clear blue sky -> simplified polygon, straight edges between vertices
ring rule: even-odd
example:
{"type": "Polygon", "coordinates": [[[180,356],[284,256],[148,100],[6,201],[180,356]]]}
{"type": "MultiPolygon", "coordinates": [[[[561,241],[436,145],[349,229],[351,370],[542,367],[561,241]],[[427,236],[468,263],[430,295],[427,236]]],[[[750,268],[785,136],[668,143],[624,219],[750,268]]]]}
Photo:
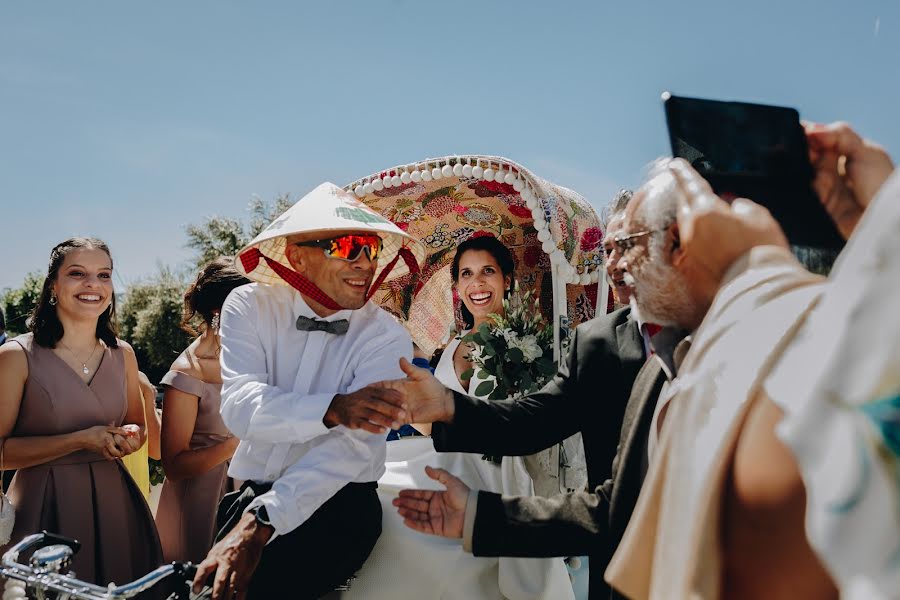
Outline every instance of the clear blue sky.
{"type": "Polygon", "coordinates": [[[804,1],[557,2],[253,2],[211,1],[134,3],[95,0],[80,2],[7,2],[0,5],[0,197],[3,253],[0,288],[19,285],[27,271],[45,269],[50,247],[71,235],[96,235],[109,242],[116,260],[118,288],[154,272],[157,264],[181,266],[191,257],[185,246],[185,225],[215,214],[242,217],[253,193],[268,200],[285,191],[298,197],[325,179],[342,184],[378,169],[431,156],[466,152],[505,155],[555,182],[580,191],[599,208],[617,188],[638,184],[646,163],[667,151],[660,92],[791,105],[812,120],[846,119],[900,158],[900,4],[894,0],[804,1]]]}

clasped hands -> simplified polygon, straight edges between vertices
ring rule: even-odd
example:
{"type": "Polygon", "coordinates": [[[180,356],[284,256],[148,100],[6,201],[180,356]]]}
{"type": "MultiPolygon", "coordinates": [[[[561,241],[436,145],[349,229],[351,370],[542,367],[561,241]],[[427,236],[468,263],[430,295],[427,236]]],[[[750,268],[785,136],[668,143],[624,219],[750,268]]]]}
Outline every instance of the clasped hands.
{"type": "Polygon", "coordinates": [[[120,427],[110,426],[96,426],[83,430],[84,439],[83,446],[87,449],[102,455],[106,460],[112,460],[126,456],[138,450],[141,446],[140,426],[132,424],[127,424],[120,427]]]}

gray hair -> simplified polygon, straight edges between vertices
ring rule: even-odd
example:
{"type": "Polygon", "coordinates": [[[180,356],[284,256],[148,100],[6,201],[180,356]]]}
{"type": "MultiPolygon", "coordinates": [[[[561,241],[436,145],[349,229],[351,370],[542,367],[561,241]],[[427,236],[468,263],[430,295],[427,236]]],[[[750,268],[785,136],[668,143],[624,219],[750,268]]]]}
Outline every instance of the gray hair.
{"type": "Polygon", "coordinates": [[[658,159],[649,166],[647,176],[640,189],[644,196],[637,209],[636,214],[646,228],[655,231],[664,230],[676,222],[679,190],[674,176],[668,169],[669,159],[658,159]]]}
{"type": "Polygon", "coordinates": [[[621,189],[603,209],[601,213],[601,224],[603,229],[606,230],[609,223],[618,215],[624,212],[628,204],[631,200],[633,196],[633,191],[626,189],[621,189]]]}

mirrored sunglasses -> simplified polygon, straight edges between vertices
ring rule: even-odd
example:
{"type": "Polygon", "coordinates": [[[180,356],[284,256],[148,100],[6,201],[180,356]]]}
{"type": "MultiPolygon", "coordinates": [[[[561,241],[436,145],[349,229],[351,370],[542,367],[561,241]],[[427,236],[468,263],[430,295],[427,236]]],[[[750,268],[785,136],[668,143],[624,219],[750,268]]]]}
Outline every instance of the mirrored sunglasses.
{"type": "Polygon", "coordinates": [[[370,261],[375,261],[380,255],[382,248],[382,239],[377,235],[371,234],[361,235],[351,234],[328,239],[306,241],[297,243],[298,246],[308,246],[322,248],[326,256],[350,262],[358,260],[364,250],[370,261]]]}

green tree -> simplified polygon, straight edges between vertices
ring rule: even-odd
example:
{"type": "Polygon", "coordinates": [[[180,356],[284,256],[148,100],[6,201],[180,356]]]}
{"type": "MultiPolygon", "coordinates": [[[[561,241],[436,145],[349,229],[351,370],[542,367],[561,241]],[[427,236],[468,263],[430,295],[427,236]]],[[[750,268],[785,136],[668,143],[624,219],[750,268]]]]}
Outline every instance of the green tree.
{"type": "Polygon", "coordinates": [[[152,382],[158,382],[168,370],[171,364],[179,354],[190,343],[191,337],[180,328],[183,294],[188,284],[183,277],[179,277],[169,269],[161,268],[157,274],[148,280],[131,285],[117,310],[120,336],[133,346],[141,369],[146,373],[152,382]]]}
{"type": "Polygon", "coordinates": [[[214,216],[208,218],[200,225],[188,225],[186,229],[188,239],[187,246],[197,251],[196,264],[198,268],[209,261],[220,256],[234,256],[269,224],[276,219],[292,205],[289,194],[282,194],[270,203],[256,197],[249,203],[248,210],[251,219],[245,223],[237,219],[214,216]]]}
{"type": "Polygon", "coordinates": [[[6,327],[10,337],[27,332],[28,328],[26,322],[37,302],[43,285],[44,277],[40,272],[36,271],[28,274],[20,287],[7,289],[0,295],[0,304],[2,304],[6,322],[6,327]]]}

